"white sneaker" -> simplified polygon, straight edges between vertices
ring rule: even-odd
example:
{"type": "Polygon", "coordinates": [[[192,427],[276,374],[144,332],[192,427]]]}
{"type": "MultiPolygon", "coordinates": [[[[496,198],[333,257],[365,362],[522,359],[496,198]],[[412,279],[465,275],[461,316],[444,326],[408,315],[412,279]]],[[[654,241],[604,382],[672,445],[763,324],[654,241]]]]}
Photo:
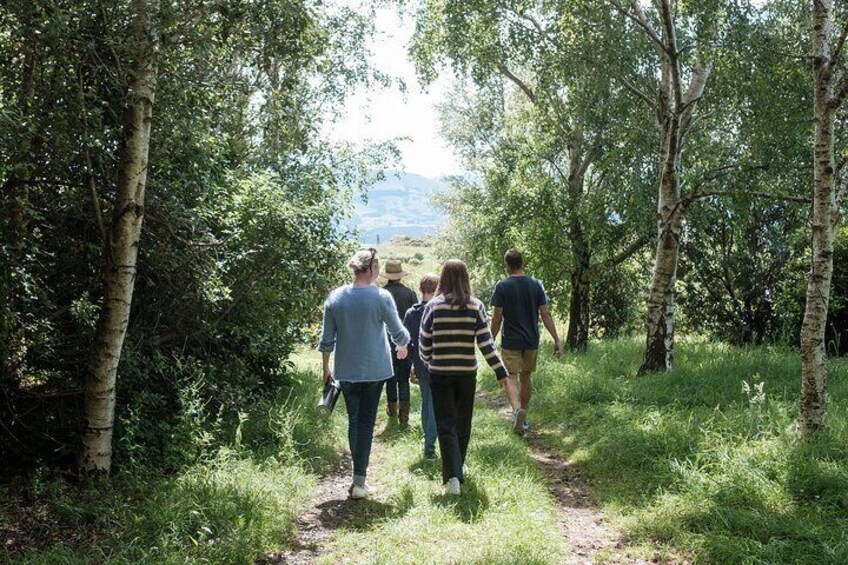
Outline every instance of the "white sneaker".
{"type": "Polygon", "coordinates": [[[513,419],[513,430],[516,434],[520,435],[524,435],[525,430],[524,426],[526,419],[526,411],[520,408],[514,412],[513,419]]]}
{"type": "Polygon", "coordinates": [[[458,478],[452,476],[445,485],[445,494],[448,495],[456,496],[461,494],[461,485],[458,478]]]}
{"type": "Polygon", "coordinates": [[[363,499],[367,497],[372,494],[371,488],[366,485],[351,485],[349,492],[349,496],[351,499],[358,500],[363,499]]]}

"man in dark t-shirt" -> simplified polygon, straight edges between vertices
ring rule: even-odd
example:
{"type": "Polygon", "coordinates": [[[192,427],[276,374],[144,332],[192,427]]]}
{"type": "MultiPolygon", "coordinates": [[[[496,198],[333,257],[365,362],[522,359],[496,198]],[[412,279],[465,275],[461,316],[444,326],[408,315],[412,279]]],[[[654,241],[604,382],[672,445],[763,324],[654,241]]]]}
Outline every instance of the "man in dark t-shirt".
{"type": "Polygon", "coordinates": [[[540,281],[525,274],[523,256],[517,250],[511,249],[504,256],[508,278],[498,283],[495,287],[491,303],[494,308],[491,324],[491,333],[495,339],[503,326],[501,342],[503,360],[510,375],[503,387],[513,406],[513,426],[516,433],[523,434],[527,427],[526,415],[532,393],[531,374],[536,368],[540,338],[539,317],[554,340],[554,353],[558,357],[563,353],[555,324],[548,308],[548,298],[540,281]]]}
{"type": "MultiPolygon", "coordinates": [[[[387,406],[387,413],[390,420],[397,416],[400,424],[403,428],[408,426],[410,407],[410,388],[409,379],[412,366],[412,359],[408,358],[400,360],[393,354],[393,377],[386,382],[387,406]]],[[[384,288],[392,295],[401,317],[418,301],[416,293],[411,289],[405,286],[400,280],[407,275],[400,260],[386,260],[385,269],[383,275],[388,281],[384,288]]]]}

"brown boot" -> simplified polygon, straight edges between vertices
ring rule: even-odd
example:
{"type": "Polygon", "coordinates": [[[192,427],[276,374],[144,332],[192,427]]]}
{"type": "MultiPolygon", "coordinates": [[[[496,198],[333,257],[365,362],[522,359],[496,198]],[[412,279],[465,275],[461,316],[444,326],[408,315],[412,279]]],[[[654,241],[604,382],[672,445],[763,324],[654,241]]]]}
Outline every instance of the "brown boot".
{"type": "Polygon", "coordinates": [[[399,420],[401,428],[407,428],[409,424],[410,404],[409,402],[399,402],[399,420]]]}
{"type": "Polygon", "coordinates": [[[387,414],[390,418],[394,418],[398,416],[398,403],[389,401],[387,404],[387,414]]]}

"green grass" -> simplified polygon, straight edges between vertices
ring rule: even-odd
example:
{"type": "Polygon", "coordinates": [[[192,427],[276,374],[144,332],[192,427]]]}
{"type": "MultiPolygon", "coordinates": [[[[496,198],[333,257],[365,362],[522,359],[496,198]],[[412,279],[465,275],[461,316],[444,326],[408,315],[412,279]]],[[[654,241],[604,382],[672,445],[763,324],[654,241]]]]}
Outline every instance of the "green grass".
{"type": "MultiPolygon", "coordinates": [[[[797,353],[779,348],[738,348],[689,340],[679,342],[676,367],[671,373],[635,378],[643,345],[637,340],[592,343],[588,354],[554,359],[547,350],[541,357],[530,417],[545,443],[574,462],[591,486],[595,498],[627,536],[626,553],[717,564],[848,563],[848,359],[831,360],[828,431],[811,444],[798,444],[794,434],[800,371],[797,353]],[[764,383],[765,398],[756,398],[756,383],[764,383]],[[743,380],[755,388],[751,396],[743,392],[743,380]]],[[[78,485],[50,471],[0,486],[0,560],[28,563],[249,563],[267,552],[285,549],[295,537],[295,521],[321,477],[344,454],[345,418],[343,404],[329,421],[316,420],[313,408],[318,392],[320,356],[304,349],[293,360],[305,381],[289,394],[260,405],[247,407],[239,429],[226,431],[223,446],[175,475],[164,475],[151,468],[120,468],[112,480],[78,485]]],[[[439,466],[423,459],[417,409],[417,390],[414,386],[412,430],[387,429],[382,410],[369,479],[377,489],[374,499],[355,504],[324,550],[320,563],[561,563],[570,550],[557,527],[556,507],[524,441],[511,435],[507,424],[485,406],[476,406],[467,487],[460,498],[443,497],[439,466]]],[[[332,512],[349,503],[341,486],[332,512]]],[[[497,386],[488,372],[480,371],[484,389],[497,386]]]]}
{"type": "Polygon", "coordinates": [[[340,432],[334,428],[337,423],[317,420],[312,407],[318,396],[317,378],[272,401],[244,409],[243,423],[233,434],[228,446],[213,450],[204,459],[174,475],[164,476],[152,468],[123,468],[111,478],[80,485],[70,482],[53,472],[45,471],[3,487],[0,520],[4,544],[0,552],[0,561],[28,563],[252,563],[257,556],[287,547],[296,534],[295,519],[312,495],[316,479],[315,472],[335,463],[341,455],[340,432]]]}
{"type": "MultiPolygon", "coordinates": [[[[542,476],[523,441],[512,434],[507,423],[492,411],[477,403],[467,463],[471,470],[462,494],[457,500],[443,495],[440,464],[423,459],[423,435],[420,429],[420,398],[417,387],[413,385],[411,426],[407,432],[387,425],[383,397],[375,434],[375,446],[369,470],[369,482],[377,489],[373,499],[354,505],[355,510],[341,528],[319,563],[437,563],[552,564],[561,562],[568,549],[557,529],[555,505],[542,476]]],[[[313,350],[301,350],[292,360],[300,370],[316,372],[320,369],[320,356],[313,350]]],[[[340,428],[346,427],[345,407],[341,403],[332,418],[340,428]]],[[[494,377],[481,371],[481,380],[494,377]]]]}
{"type": "Polygon", "coordinates": [[[848,359],[831,360],[827,434],[806,446],[795,440],[794,424],[799,398],[800,369],[797,353],[779,348],[742,348],[690,341],[679,342],[675,369],[668,373],[635,378],[643,345],[637,340],[593,343],[585,356],[565,355],[560,361],[545,353],[534,381],[535,393],[529,416],[551,446],[580,464],[592,483],[593,494],[603,507],[619,517],[632,543],[650,545],[658,543],[668,551],[690,555],[696,563],[848,563],[848,359]],[[765,398],[759,400],[743,393],[743,382],[764,383],[765,398]]]}
{"type": "MultiPolygon", "coordinates": [[[[484,564],[531,563],[560,563],[568,549],[557,529],[555,504],[547,490],[544,480],[522,441],[510,432],[507,423],[492,411],[478,404],[476,408],[468,461],[470,471],[461,496],[457,498],[443,496],[440,463],[423,460],[421,436],[414,413],[412,430],[404,432],[391,428],[386,430],[382,415],[378,427],[378,442],[369,472],[369,480],[378,490],[366,510],[358,512],[344,525],[319,563],[477,563],[484,564]]],[[[413,406],[420,405],[414,392],[413,406]]]]}

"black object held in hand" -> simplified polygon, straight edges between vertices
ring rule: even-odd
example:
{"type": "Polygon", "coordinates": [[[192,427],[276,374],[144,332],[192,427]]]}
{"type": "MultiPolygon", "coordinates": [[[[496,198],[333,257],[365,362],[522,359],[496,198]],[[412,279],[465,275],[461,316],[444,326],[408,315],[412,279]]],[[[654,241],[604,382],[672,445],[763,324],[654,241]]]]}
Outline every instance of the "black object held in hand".
{"type": "Polygon", "coordinates": [[[324,390],[322,397],[316,408],[319,415],[325,418],[330,416],[337,402],[341,391],[339,383],[334,379],[330,378],[326,384],[324,390]]]}

